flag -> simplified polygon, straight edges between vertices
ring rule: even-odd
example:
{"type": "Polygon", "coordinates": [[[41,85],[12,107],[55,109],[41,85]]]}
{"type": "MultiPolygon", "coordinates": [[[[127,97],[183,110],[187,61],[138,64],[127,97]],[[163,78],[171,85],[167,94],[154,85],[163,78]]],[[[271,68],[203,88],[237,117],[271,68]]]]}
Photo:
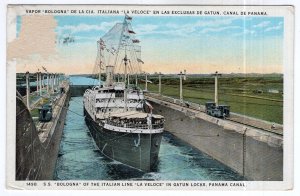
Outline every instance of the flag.
{"type": "Polygon", "coordinates": [[[133,39],[132,42],[135,43],[139,43],[141,42],[137,39],[133,39]]]}
{"type": "Polygon", "coordinates": [[[131,17],[126,14],[125,17],[126,20],[132,20],[132,17],[131,17]]]}
{"type": "Polygon", "coordinates": [[[135,32],[131,30],[128,30],[128,33],[135,34],[135,32]]]}
{"type": "Polygon", "coordinates": [[[46,73],[47,71],[47,70],[43,65],[42,68],[43,68],[46,73]]]}
{"type": "Polygon", "coordinates": [[[99,45],[105,47],[106,46],[104,41],[101,39],[99,40],[101,41],[97,41],[101,44],[99,45]]]}
{"type": "Polygon", "coordinates": [[[143,64],[145,63],[141,60],[142,59],[137,58],[137,61],[143,64]]]}

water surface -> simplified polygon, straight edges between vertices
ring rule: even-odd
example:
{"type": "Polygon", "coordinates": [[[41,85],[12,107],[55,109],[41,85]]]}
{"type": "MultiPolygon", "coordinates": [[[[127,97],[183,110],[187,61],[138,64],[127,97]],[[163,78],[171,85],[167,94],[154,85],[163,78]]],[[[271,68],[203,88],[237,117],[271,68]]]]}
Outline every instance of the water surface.
{"type": "Polygon", "coordinates": [[[99,82],[99,80],[97,79],[90,78],[82,76],[72,76],[68,79],[70,79],[70,83],[73,85],[97,85],[99,82]]]}
{"type": "Polygon", "coordinates": [[[167,132],[164,133],[162,140],[157,171],[146,173],[136,170],[116,161],[111,160],[102,155],[95,144],[85,123],[83,115],[82,97],[72,97],[70,101],[69,108],[66,119],[66,123],[61,141],[59,155],[56,166],[55,175],[55,180],[219,180],[243,180],[243,178],[231,169],[194,148],[167,132]]]}

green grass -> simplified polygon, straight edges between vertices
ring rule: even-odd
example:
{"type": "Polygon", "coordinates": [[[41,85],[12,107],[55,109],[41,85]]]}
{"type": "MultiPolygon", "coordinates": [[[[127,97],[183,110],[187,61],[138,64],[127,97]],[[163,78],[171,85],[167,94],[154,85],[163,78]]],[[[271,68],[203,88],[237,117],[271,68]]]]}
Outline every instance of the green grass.
{"type": "MultiPolygon", "coordinates": [[[[219,104],[225,104],[230,105],[232,112],[234,112],[272,122],[282,124],[283,120],[283,97],[282,93],[268,93],[268,89],[275,89],[282,92],[283,88],[283,79],[280,77],[244,77],[246,78],[238,77],[234,77],[230,78],[219,78],[219,104]],[[256,93],[255,90],[260,90],[264,93],[256,93]]],[[[190,78],[183,82],[183,96],[185,101],[189,101],[201,104],[205,104],[205,102],[214,100],[214,78],[190,78]]],[[[162,81],[162,94],[168,96],[179,98],[179,78],[164,78],[162,81]]],[[[158,92],[158,80],[149,78],[154,84],[148,84],[148,90],[154,92],[158,92]]],[[[140,88],[144,88],[143,83],[140,88]]]]}
{"type": "Polygon", "coordinates": [[[32,117],[39,117],[39,112],[37,108],[35,108],[30,111],[32,117]]]}

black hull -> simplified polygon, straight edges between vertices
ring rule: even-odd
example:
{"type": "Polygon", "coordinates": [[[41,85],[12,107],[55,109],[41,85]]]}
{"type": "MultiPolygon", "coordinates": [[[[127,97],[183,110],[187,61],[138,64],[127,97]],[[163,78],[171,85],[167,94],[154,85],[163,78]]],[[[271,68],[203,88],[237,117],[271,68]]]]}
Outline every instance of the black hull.
{"type": "Polygon", "coordinates": [[[85,119],[87,125],[93,138],[101,153],[110,158],[117,161],[140,170],[147,172],[152,171],[156,168],[158,161],[158,155],[161,141],[162,133],[149,134],[129,133],[117,132],[108,130],[104,128],[94,121],[84,109],[85,119]]]}

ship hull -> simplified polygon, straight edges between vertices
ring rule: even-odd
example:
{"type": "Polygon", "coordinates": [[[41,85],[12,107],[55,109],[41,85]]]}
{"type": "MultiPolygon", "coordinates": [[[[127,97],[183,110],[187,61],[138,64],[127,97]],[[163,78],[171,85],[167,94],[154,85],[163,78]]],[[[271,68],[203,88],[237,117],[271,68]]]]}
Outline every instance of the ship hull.
{"type": "Polygon", "coordinates": [[[120,162],[127,165],[146,172],[152,171],[156,169],[158,161],[158,155],[161,141],[162,133],[143,134],[141,133],[129,133],[119,132],[108,130],[101,126],[90,117],[88,113],[84,110],[86,123],[94,140],[100,151],[102,153],[106,156],[112,159],[120,162]]]}

